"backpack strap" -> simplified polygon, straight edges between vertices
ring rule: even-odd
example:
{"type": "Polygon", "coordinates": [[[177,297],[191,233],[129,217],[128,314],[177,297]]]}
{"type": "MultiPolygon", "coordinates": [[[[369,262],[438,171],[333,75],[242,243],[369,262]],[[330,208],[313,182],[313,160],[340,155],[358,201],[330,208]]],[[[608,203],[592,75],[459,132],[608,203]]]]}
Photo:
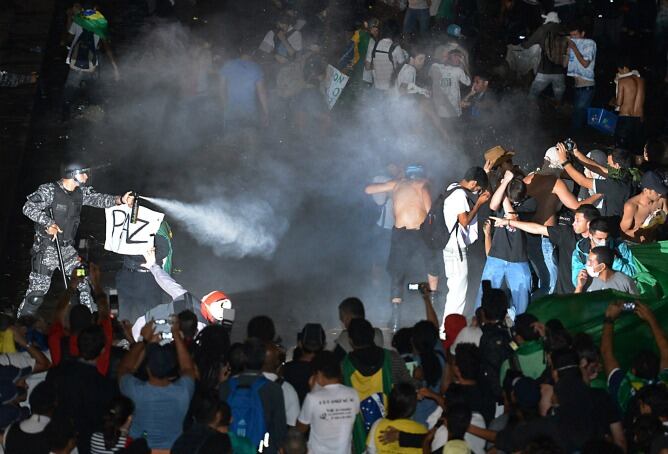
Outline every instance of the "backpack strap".
{"type": "Polygon", "coordinates": [[[261,388],[270,381],[267,378],[262,375],[260,375],[252,384],[250,388],[252,392],[259,392],[260,388],[261,388]]]}
{"type": "MultiPolygon", "coordinates": [[[[469,204],[469,208],[471,208],[471,202],[468,196],[467,190],[462,187],[458,184],[451,189],[445,191],[444,196],[444,201],[453,194],[456,190],[461,189],[465,191],[466,197],[469,204]]],[[[457,217],[453,226],[453,227],[449,232],[449,237],[452,237],[453,232],[456,236],[459,229],[459,221],[457,217]]],[[[463,255],[461,247],[458,240],[456,240],[459,257],[461,262],[463,260],[463,255]]]]}
{"type": "MultiPolygon", "coordinates": [[[[378,46],[380,40],[375,40],[374,45],[372,51],[372,59],[371,57],[372,63],[375,58],[377,50],[377,46],[378,46]]],[[[378,51],[381,52],[383,51],[378,51]]]]}

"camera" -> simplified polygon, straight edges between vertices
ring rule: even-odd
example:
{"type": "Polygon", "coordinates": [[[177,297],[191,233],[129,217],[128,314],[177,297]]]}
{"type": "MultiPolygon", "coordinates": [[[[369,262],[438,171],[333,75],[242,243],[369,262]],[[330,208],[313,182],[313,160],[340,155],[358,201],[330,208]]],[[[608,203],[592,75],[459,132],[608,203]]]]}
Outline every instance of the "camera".
{"type": "Polygon", "coordinates": [[[571,138],[567,138],[563,143],[568,153],[572,154],[575,148],[575,143],[571,138]]]}
{"type": "Polygon", "coordinates": [[[622,305],[622,310],[625,312],[631,312],[635,311],[636,307],[636,303],[634,302],[624,302],[622,305]]]}

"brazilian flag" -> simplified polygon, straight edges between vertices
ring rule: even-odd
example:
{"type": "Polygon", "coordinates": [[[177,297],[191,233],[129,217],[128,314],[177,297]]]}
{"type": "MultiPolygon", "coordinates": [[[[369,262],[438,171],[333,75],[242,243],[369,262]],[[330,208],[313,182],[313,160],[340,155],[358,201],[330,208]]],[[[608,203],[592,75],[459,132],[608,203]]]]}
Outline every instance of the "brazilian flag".
{"type": "MultiPolygon", "coordinates": [[[[542,323],[554,318],[558,318],[571,333],[584,332],[592,335],[596,343],[600,342],[605,311],[608,305],[614,301],[641,301],[651,309],[665,331],[668,327],[668,241],[631,246],[638,274],[634,277],[641,296],[634,296],[616,291],[608,290],[570,295],[550,295],[533,302],[529,307],[528,312],[533,313],[542,323]]],[[[628,366],[633,358],[643,348],[657,349],[649,327],[633,313],[623,313],[615,323],[614,348],[616,358],[624,367],[628,366]]]]}
{"type": "Polygon", "coordinates": [[[90,8],[89,10],[85,10],[74,16],[73,21],[84,29],[91,32],[103,39],[107,39],[108,23],[105,17],[99,12],[90,8]]]}

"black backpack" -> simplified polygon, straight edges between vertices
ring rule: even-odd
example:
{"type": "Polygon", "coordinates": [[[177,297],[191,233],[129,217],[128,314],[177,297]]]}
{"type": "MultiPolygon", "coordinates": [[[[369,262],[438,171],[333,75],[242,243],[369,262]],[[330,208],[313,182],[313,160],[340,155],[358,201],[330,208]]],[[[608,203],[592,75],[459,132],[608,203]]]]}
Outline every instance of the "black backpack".
{"type": "Polygon", "coordinates": [[[94,71],[98,64],[98,52],[95,43],[95,38],[93,32],[84,29],[74,43],[70,58],[70,65],[72,68],[90,72],[94,71]]]}
{"type": "Polygon", "coordinates": [[[480,364],[480,381],[483,387],[489,390],[491,395],[498,401],[502,398],[502,393],[500,372],[501,366],[505,360],[509,360],[512,366],[516,365],[513,360],[514,352],[511,346],[512,339],[509,331],[501,322],[493,325],[484,325],[479,347],[481,361],[480,364]]]}
{"type": "Polygon", "coordinates": [[[444,202],[455,190],[462,189],[467,193],[467,199],[470,205],[469,191],[457,185],[451,189],[447,190],[443,193],[433,202],[427,215],[420,227],[420,231],[425,242],[429,249],[442,250],[446,247],[453,232],[456,232],[459,226],[459,222],[456,222],[451,230],[447,230],[443,212],[444,202]]]}

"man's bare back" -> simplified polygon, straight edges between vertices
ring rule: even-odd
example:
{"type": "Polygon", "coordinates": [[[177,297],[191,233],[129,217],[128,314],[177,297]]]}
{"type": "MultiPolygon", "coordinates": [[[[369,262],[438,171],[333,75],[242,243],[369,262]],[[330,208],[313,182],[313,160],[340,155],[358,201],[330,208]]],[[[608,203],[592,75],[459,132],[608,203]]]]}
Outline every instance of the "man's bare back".
{"type": "Polygon", "coordinates": [[[405,228],[411,230],[419,229],[426,216],[431,204],[430,197],[426,187],[426,180],[408,180],[404,179],[397,182],[392,192],[393,206],[396,228],[405,228]]]}
{"type": "Polygon", "coordinates": [[[656,225],[647,228],[643,228],[643,224],[647,221],[651,214],[658,210],[668,212],[668,208],[666,199],[662,198],[654,202],[648,201],[642,197],[642,194],[638,194],[627,201],[624,206],[624,216],[622,220],[621,227],[624,234],[629,240],[640,243],[653,241],[656,234],[656,225]]]}
{"type": "Polygon", "coordinates": [[[631,76],[618,79],[617,96],[617,104],[619,107],[619,115],[624,116],[643,118],[644,114],[645,90],[645,82],[642,77],[634,76],[631,76]]]}

